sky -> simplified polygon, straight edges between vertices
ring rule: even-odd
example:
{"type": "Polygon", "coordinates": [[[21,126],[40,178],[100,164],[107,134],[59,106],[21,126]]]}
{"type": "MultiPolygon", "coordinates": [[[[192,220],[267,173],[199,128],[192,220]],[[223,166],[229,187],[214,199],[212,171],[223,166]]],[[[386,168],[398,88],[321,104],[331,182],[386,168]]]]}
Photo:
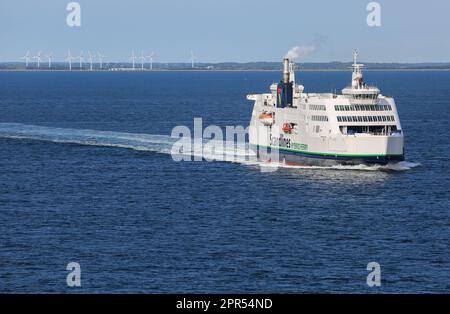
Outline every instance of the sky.
{"type": "Polygon", "coordinates": [[[65,9],[70,0],[0,0],[0,62],[18,61],[29,49],[34,56],[39,50],[45,54],[52,50],[56,61],[65,60],[69,48],[74,56],[82,51],[102,52],[108,61],[129,61],[132,49],[139,55],[143,49],[146,55],[154,50],[156,62],[189,62],[191,49],[199,62],[221,62],[280,61],[292,47],[300,47],[300,62],[350,61],[352,49],[358,48],[362,61],[371,62],[450,62],[450,0],[378,0],[381,10],[380,27],[370,27],[367,23],[367,6],[371,0],[283,0],[77,0],[81,8],[81,27],[69,27],[65,20],[70,12],[65,9]]]}

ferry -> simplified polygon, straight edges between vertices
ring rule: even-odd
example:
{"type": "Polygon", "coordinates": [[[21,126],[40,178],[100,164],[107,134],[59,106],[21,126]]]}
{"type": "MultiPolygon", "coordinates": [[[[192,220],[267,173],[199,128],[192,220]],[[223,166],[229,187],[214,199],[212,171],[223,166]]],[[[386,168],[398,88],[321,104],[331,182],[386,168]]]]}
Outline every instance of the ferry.
{"type": "Polygon", "coordinates": [[[266,161],[275,161],[296,165],[315,165],[326,166],[340,164],[385,164],[404,160],[404,136],[394,99],[381,94],[379,88],[365,83],[362,70],[365,65],[357,63],[358,52],[354,50],[353,54],[352,77],[351,84],[343,89],[341,94],[333,93],[306,93],[303,85],[295,83],[295,64],[286,57],[283,61],[283,79],[270,86],[270,93],[247,95],[247,99],[255,102],[249,128],[249,145],[257,154],[259,159],[266,161]]]}

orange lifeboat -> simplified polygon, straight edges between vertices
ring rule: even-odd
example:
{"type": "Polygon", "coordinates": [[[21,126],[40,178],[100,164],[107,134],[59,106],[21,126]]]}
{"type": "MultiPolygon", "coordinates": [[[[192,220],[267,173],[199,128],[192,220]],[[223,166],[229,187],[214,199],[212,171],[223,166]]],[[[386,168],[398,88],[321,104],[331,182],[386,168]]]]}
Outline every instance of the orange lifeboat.
{"type": "Polygon", "coordinates": [[[263,113],[259,115],[259,118],[262,124],[266,126],[270,126],[273,125],[274,121],[274,118],[272,113],[263,112],[263,113]]]}

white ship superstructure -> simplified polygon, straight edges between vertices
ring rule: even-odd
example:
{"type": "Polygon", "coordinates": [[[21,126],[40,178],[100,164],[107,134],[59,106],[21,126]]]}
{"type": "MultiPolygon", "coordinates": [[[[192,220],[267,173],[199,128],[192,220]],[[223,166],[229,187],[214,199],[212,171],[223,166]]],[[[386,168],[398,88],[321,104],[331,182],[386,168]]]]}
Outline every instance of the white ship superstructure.
{"type": "Polygon", "coordinates": [[[303,86],[295,82],[294,64],[285,58],[283,64],[283,80],[270,86],[271,93],[248,95],[247,98],[255,101],[250,125],[249,138],[251,146],[258,149],[260,159],[270,159],[270,154],[261,153],[277,150],[279,161],[291,164],[318,164],[323,165],[339,163],[350,164],[368,163],[385,164],[391,161],[399,161],[404,160],[404,138],[395,102],[393,98],[382,95],[377,87],[368,85],[364,82],[362,70],[363,65],[357,63],[357,52],[354,50],[353,71],[351,85],[343,89],[341,95],[334,93],[306,93],[303,86]]]}

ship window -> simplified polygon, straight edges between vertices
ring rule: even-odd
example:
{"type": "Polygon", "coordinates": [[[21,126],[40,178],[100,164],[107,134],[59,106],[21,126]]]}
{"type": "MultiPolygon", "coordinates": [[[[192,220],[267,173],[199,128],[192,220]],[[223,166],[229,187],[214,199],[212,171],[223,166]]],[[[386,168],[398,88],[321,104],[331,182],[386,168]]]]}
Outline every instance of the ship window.
{"type": "MultiPolygon", "coordinates": [[[[376,122],[395,121],[395,116],[338,116],[337,119],[340,122],[376,122]]],[[[314,116],[313,115],[312,120],[317,121],[328,121],[328,117],[326,116],[314,116]]]]}

